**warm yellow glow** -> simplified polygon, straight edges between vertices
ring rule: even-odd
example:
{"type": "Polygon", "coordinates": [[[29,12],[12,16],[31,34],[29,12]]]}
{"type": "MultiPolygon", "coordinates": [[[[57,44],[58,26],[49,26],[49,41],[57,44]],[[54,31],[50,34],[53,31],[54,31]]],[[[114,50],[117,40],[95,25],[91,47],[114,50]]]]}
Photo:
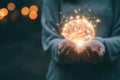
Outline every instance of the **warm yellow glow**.
{"type": "Polygon", "coordinates": [[[30,5],[30,11],[33,11],[37,12],[38,11],[38,7],[36,5],[32,5],[31,7],[30,5]]]}
{"type": "Polygon", "coordinates": [[[0,20],[4,19],[4,15],[3,17],[0,13],[0,20]]]}
{"type": "Polygon", "coordinates": [[[28,7],[23,7],[21,11],[21,14],[25,16],[29,15],[30,10],[29,9],[28,7]]]}
{"type": "Polygon", "coordinates": [[[35,20],[38,16],[37,12],[33,11],[31,11],[29,15],[29,17],[31,20],[35,20]]]}
{"type": "Polygon", "coordinates": [[[76,16],[75,18],[71,16],[69,20],[66,22],[65,23],[64,25],[63,23],[62,32],[62,36],[67,39],[71,40],[73,42],[78,46],[82,46],[85,42],[91,41],[94,37],[95,35],[95,31],[94,27],[96,27],[90,22],[92,21],[90,21],[86,18],[84,17],[80,18],[80,16],[76,16]]]}
{"type": "Polygon", "coordinates": [[[8,15],[8,10],[6,8],[2,8],[1,10],[0,8],[0,20],[4,19],[4,17],[8,15]]]}
{"type": "Polygon", "coordinates": [[[14,3],[12,2],[10,2],[7,6],[8,10],[12,11],[15,10],[15,6],[16,7],[14,3]]]}
{"type": "Polygon", "coordinates": [[[4,17],[8,15],[8,10],[5,8],[4,8],[0,9],[0,10],[3,14],[4,17]]]}
{"type": "Polygon", "coordinates": [[[102,21],[100,19],[96,19],[97,24],[98,23],[102,21]]]}

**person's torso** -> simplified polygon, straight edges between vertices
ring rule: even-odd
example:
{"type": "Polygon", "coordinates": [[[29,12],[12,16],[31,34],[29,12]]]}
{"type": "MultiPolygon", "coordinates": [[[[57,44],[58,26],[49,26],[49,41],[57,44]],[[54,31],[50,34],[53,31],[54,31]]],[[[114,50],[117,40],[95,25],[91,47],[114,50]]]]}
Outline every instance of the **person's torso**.
{"type": "MultiPolygon", "coordinates": [[[[112,64],[89,64],[85,62],[80,61],[80,62],[72,64],[67,65],[63,64],[64,65],[58,64],[57,64],[53,61],[51,61],[48,72],[47,76],[47,80],[119,80],[118,75],[120,73],[120,69],[117,69],[120,67],[119,62],[120,64],[120,61],[117,62],[112,64]]],[[[87,17],[94,18],[95,16],[96,20],[98,17],[101,21],[96,27],[96,36],[105,38],[110,36],[111,31],[113,23],[113,17],[112,0],[61,0],[61,15],[60,13],[61,19],[61,23],[63,19],[63,18],[70,17],[70,16],[83,15],[87,17]],[[76,10],[78,11],[80,12],[76,12],[76,10]]]]}

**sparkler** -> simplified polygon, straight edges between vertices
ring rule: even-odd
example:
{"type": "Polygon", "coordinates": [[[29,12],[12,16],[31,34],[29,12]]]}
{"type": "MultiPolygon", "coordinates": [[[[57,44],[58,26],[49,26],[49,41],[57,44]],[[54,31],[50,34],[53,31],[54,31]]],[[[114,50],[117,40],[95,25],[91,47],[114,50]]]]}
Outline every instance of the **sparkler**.
{"type": "MultiPolygon", "coordinates": [[[[62,31],[61,35],[65,38],[73,42],[78,46],[80,46],[80,47],[84,45],[85,42],[88,42],[92,40],[95,36],[95,28],[96,26],[91,22],[93,21],[90,21],[86,18],[84,16],[82,17],[79,16],[73,17],[71,15],[70,19],[65,22],[62,27],[62,31]]],[[[98,18],[96,22],[99,21],[100,23],[100,21],[98,18]]]]}

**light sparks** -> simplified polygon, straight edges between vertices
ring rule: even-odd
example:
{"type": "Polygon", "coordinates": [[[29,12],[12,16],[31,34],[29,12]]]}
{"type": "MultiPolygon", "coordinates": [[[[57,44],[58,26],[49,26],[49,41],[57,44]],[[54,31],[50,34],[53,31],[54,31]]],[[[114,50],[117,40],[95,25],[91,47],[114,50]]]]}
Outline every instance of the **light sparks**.
{"type": "Polygon", "coordinates": [[[82,19],[80,16],[76,16],[76,17],[71,16],[69,20],[63,24],[62,29],[62,33],[61,33],[63,37],[70,40],[76,44],[77,46],[81,46],[86,42],[91,41],[95,36],[95,31],[94,27],[95,27],[93,23],[92,25],[92,21],[90,21],[86,18],[84,17],[86,16],[82,16],[82,19]]]}
{"type": "Polygon", "coordinates": [[[59,26],[59,23],[55,24],[58,26],[59,26]]]}
{"type": "Polygon", "coordinates": [[[75,18],[71,16],[70,18],[71,20],[75,18]]]}
{"type": "Polygon", "coordinates": [[[74,11],[76,14],[79,13],[78,10],[74,9],[74,11]]]}
{"type": "Polygon", "coordinates": [[[102,21],[100,19],[96,19],[96,22],[99,23],[102,21]]]}
{"type": "Polygon", "coordinates": [[[15,10],[16,6],[13,2],[10,2],[7,6],[8,10],[12,11],[15,10]]]}
{"type": "Polygon", "coordinates": [[[91,12],[91,9],[88,9],[89,12],[91,12]]]}
{"type": "Polygon", "coordinates": [[[62,12],[59,12],[59,14],[62,14],[62,12]]]}
{"type": "Polygon", "coordinates": [[[81,11],[81,9],[78,9],[78,11],[81,11]]]}

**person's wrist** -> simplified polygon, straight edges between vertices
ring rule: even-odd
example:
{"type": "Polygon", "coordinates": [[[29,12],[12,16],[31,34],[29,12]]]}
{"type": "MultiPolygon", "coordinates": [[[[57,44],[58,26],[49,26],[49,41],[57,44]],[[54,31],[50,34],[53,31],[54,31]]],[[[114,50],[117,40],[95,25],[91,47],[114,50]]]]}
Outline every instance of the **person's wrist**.
{"type": "Polygon", "coordinates": [[[102,37],[96,37],[92,40],[96,40],[99,41],[104,44],[104,41],[102,37]]]}

